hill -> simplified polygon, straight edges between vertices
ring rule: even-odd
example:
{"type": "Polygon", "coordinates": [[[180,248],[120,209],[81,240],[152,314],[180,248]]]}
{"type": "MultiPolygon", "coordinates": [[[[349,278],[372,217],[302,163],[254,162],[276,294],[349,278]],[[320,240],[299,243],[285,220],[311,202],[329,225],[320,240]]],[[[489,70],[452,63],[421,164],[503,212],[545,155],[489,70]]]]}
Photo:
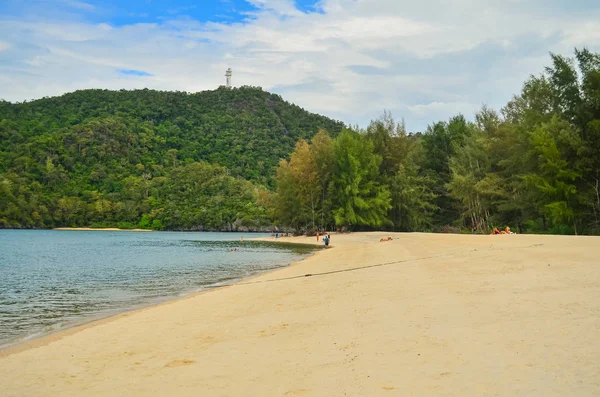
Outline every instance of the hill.
{"type": "Polygon", "coordinates": [[[346,129],[341,123],[308,112],[258,88],[221,89],[195,94],[172,92],[91,90],[20,104],[0,103],[0,227],[109,226],[166,229],[232,230],[276,224],[310,234],[318,229],[421,231],[493,233],[510,232],[511,227],[519,233],[600,234],[600,54],[576,49],[574,58],[551,54],[551,63],[541,74],[530,76],[521,89],[499,112],[484,105],[471,121],[459,114],[446,121],[434,121],[421,134],[408,134],[403,123],[397,123],[388,112],[364,129],[346,129]]]}
{"type": "MultiPolygon", "coordinates": [[[[343,128],[342,123],[309,112],[259,88],[249,87],[230,89],[222,87],[216,90],[194,93],[141,90],[127,91],[83,90],[61,96],[20,103],[0,102],[0,227],[38,227],[108,225],[134,226],[145,216],[150,223],[160,218],[156,226],[221,228],[240,218],[240,207],[225,211],[215,197],[228,197],[234,192],[256,196],[262,187],[272,188],[275,167],[280,159],[288,157],[298,140],[311,138],[320,129],[326,129],[334,137],[343,128]],[[170,203],[197,205],[200,195],[211,201],[219,209],[204,217],[174,212],[166,217],[164,204],[170,195],[174,195],[170,203]],[[208,190],[198,192],[199,184],[208,190]]],[[[211,212],[212,206],[204,202],[203,211],[211,212]]]]}

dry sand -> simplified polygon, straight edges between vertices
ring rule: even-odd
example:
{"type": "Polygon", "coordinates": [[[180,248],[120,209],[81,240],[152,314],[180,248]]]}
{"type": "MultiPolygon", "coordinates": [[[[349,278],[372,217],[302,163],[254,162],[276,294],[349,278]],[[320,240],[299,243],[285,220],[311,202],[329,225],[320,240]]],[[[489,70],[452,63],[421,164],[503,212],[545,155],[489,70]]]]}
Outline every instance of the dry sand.
{"type": "MultiPolygon", "coordinates": [[[[112,318],[7,351],[0,358],[0,396],[253,396],[600,396],[600,237],[510,236],[472,236],[420,234],[395,234],[392,242],[379,243],[382,232],[332,236],[333,247],[292,266],[254,278],[248,282],[112,318]]],[[[296,238],[287,240],[312,243],[314,239],[296,238]]]]}

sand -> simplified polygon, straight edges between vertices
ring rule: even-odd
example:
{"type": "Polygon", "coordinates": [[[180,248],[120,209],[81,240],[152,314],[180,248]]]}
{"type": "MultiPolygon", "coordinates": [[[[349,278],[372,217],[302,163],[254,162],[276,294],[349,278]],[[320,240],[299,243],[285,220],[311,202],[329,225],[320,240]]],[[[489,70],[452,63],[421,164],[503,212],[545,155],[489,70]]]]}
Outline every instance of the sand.
{"type": "MultiPolygon", "coordinates": [[[[333,249],[324,250],[297,264],[231,286],[119,316],[4,351],[0,360],[0,395],[5,396],[277,396],[600,396],[600,238],[514,235],[508,236],[476,236],[417,234],[392,234],[395,240],[380,244],[381,232],[332,236],[333,249]]],[[[314,238],[283,238],[288,241],[314,243],[314,238]]]]}

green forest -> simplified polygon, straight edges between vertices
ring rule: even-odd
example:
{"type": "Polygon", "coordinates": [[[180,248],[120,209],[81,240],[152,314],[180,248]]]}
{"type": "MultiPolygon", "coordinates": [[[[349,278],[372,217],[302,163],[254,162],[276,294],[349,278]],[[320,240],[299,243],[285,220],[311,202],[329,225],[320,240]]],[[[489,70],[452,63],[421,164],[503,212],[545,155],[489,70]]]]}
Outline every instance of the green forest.
{"type": "Polygon", "coordinates": [[[58,97],[15,104],[0,101],[0,228],[45,228],[61,226],[132,227],[171,230],[263,230],[279,227],[309,234],[319,229],[469,232],[476,226],[478,234],[509,226],[518,233],[600,234],[600,54],[576,49],[573,58],[550,53],[549,66],[527,79],[520,92],[498,111],[484,106],[469,120],[463,115],[432,122],[424,132],[408,133],[405,126],[386,112],[363,129],[310,113],[258,88],[220,89],[194,94],[177,92],[84,90],[58,97]]]}
{"type": "Polygon", "coordinates": [[[57,97],[16,104],[0,101],[0,228],[48,228],[62,226],[77,226],[198,230],[230,230],[242,227],[271,226],[273,221],[267,218],[263,196],[275,188],[274,170],[280,159],[289,156],[298,140],[311,138],[319,128],[326,129],[335,137],[344,124],[309,112],[259,88],[247,87],[232,90],[222,87],[216,90],[192,94],[182,92],[83,90],[57,97]]]}

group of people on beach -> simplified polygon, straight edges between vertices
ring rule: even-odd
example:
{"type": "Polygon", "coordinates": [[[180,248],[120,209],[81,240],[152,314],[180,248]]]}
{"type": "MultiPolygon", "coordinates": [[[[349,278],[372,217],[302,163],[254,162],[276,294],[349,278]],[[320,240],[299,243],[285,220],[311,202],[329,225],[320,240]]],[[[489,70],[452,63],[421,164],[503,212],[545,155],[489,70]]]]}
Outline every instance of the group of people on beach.
{"type": "Polygon", "coordinates": [[[506,226],[504,230],[500,231],[499,229],[495,227],[492,232],[491,235],[495,235],[510,234],[514,234],[511,230],[509,226],[506,226]]]}
{"type": "MultiPolygon", "coordinates": [[[[506,226],[504,230],[500,230],[496,227],[495,226],[490,234],[491,235],[497,235],[512,234],[516,234],[512,232],[509,226],[506,226]]],[[[473,226],[472,233],[473,235],[477,234],[477,230],[478,230],[477,226],[473,226]]]]}
{"type": "MultiPolygon", "coordinates": [[[[330,234],[324,234],[322,238],[324,248],[328,248],[329,246],[331,237],[330,234]]],[[[319,243],[319,240],[321,236],[319,232],[317,232],[316,235],[317,243],[319,243]]]]}
{"type": "Polygon", "coordinates": [[[279,238],[280,237],[289,237],[292,235],[289,233],[280,233],[282,234],[276,233],[272,233],[271,237],[279,238]]]}

